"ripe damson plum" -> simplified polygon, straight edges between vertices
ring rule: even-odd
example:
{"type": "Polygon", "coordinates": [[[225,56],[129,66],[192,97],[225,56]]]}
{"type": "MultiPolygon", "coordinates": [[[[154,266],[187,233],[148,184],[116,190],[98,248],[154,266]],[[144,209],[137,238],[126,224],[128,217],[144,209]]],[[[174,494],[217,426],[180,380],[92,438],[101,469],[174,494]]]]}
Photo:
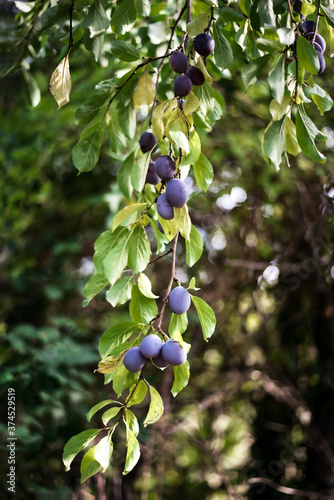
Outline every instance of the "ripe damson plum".
{"type": "MultiPolygon", "coordinates": [[[[315,42],[320,45],[323,53],[326,49],[326,43],[323,37],[317,33],[314,41],[315,42]]],[[[312,31],[309,32],[308,32],[303,35],[307,40],[311,42],[315,33],[312,31]]]]}
{"type": "Polygon", "coordinates": [[[163,359],[161,352],[158,356],[153,359],[154,366],[155,365],[160,368],[167,368],[165,367],[169,366],[167,362],[163,359]]]}
{"type": "Polygon", "coordinates": [[[184,364],[187,359],[187,355],[186,351],[177,340],[173,339],[169,339],[166,343],[163,344],[161,352],[163,360],[167,363],[173,366],[178,366],[184,364]]]}
{"type": "Polygon", "coordinates": [[[164,219],[166,220],[170,220],[174,218],[174,211],[172,206],[168,201],[166,196],[166,192],[164,192],[158,197],[157,204],[157,211],[160,216],[164,219]]]}
{"type": "Polygon", "coordinates": [[[155,334],[150,334],[152,335],[149,335],[143,339],[140,345],[140,353],[146,358],[156,358],[160,353],[162,346],[162,341],[159,336],[155,334]]]}
{"type": "Polygon", "coordinates": [[[324,57],[322,53],[321,52],[317,52],[319,61],[320,67],[318,74],[320,74],[324,72],[326,66],[324,57]]]}
{"type": "Polygon", "coordinates": [[[295,0],[293,3],[293,10],[297,13],[301,13],[302,5],[302,0],[295,0]]]}
{"type": "Polygon", "coordinates": [[[191,80],[193,85],[197,86],[201,86],[204,83],[205,79],[203,72],[198,68],[195,66],[189,66],[188,71],[187,69],[186,76],[188,76],[191,80]]]}
{"type": "Polygon", "coordinates": [[[178,286],[172,290],[168,298],[169,306],[172,311],[176,314],[180,315],[185,313],[189,309],[191,302],[191,297],[189,293],[183,286],[178,286]]]}
{"type": "Polygon", "coordinates": [[[177,51],[176,51],[171,54],[169,61],[171,67],[175,73],[184,73],[187,71],[188,65],[188,60],[186,56],[183,52],[177,51]]]}
{"type": "Polygon", "coordinates": [[[315,27],[315,22],[311,20],[304,20],[300,25],[299,29],[302,35],[308,32],[314,31],[315,27]]]}
{"type": "Polygon", "coordinates": [[[182,208],[187,202],[188,196],[186,185],[182,180],[178,179],[172,179],[167,183],[166,192],[166,196],[169,203],[174,207],[178,208],[182,208]]]}
{"type": "Polygon", "coordinates": [[[148,183],[154,185],[158,184],[161,180],[157,174],[155,168],[155,163],[153,162],[149,162],[149,165],[146,177],[146,183],[148,183]]]}
{"type": "Polygon", "coordinates": [[[135,373],[139,371],[144,367],[146,360],[146,359],[140,352],[140,348],[141,347],[138,346],[131,348],[125,355],[123,360],[125,368],[129,371],[133,373],[135,373]]]}
{"type": "Polygon", "coordinates": [[[208,34],[206,33],[199,33],[195,38],[193,44],[195,49],[197,53],[204,57],[206,57],[213,53],[215,45],[214,39],[208,34]]]}
{"type": "Polygon", "coordinates": [[[188,76],[184,75],[180,75],[175,79],[174,84],[174,92],[176,96],[183,97],[189,95],[192,89],[192,82],[190,78],[188,76]]]}
{"type": "Polygon", "coordinates": [[[160,232],[160,233],[165,234],[164,231],[164,230],[159,220],[157,223],[158,228],[160,232]]]}
{"type": "Polygon", "coordinates": [[[314,41],[313,46],[315,49],[317,53],[321,53],[322,55],[322,51],[323,52],[321,47],[318,43],[315,42],[314,41]]]}
{"type": "Polygon", "coordinates": [[[169,156],[167,155],[163,155],[158,158],[155,162],[155,169],[158,176],[163,180],[167,180],[167,181],[173,178],[175,173],[176,167],[174,160],[169,156]]]}
{"type": "Polygon", "coordinates": [[[144,153],[151,151],[157,143],[157,140],[154,134],[150,132],[146,131],[144,131],[141,135],[139,140],[139,144],[142,151],[144,153]]]}

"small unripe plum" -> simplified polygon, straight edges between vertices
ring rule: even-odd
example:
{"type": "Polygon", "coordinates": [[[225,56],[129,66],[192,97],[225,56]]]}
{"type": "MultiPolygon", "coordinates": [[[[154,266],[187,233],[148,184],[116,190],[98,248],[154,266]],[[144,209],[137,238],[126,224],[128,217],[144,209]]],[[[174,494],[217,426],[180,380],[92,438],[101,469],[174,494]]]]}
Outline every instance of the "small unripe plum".
{"type": "Polygon", "coordinates": [[[174,207],[178,208],[182,208],[187,202],[188,196],[186,185],[182,180],[178,179],[172,179],[167,183],[166,192],[166,196],[169,203],[174,207]]]}
{"type": "Polygon", "coordinates": [[[167,368],[165,367],[169,366],[167,362],[163,359],[161,352],[158,356],[153,359],[154,366],[155,365],[160,368],[167,368]]]}
{"type": "Polygon", "coordinates": [[[141,135],[141,136],[139,140],[139,144],[142,151],[144,153],[151,151],[157,143],[157,140],[154,134],[150,132],[146,131],[144,131],[141,135]]]}
{"type": "Polygon", "coordinates": [[[125,368],[129,371],[133,373],[135,373],[139,371],[144,367],[146,360],[146,359],[140,352],[140,348],[141,347],[138,346],[131,348],[125,355],[123,360],[125,368]]]}
{"type": "MultiPolygon", "coordinates": [[[[314,41],[315,42],[320,45],[323,53],[326,49],[326,43],[323,37],[317,33],[314,41]]],[[[309,32],[308,32],[303,35],[307,40],[311,42],[315,33],[312,31],[309,32]]]]}
{"type": "Polygon", "coordinates": [[[326,66],[323,54],[320,52],[318,52],[318,57],[320,65],[320,68],[318,74],[320,74],[324,72],[326,66]]]}
{"type": "Polygon", "coordinates": [[[163,360],[167,363],[173,366],[178,366],[184,364],[187,359],[187,355],[186,351],[177,340],[173,339],[169,339],[166,343],[163,344],[161,352],[163,360]]]}
{"type": "Polygon", "coordinates": [[[159,220],[157,224],[159,230],[162,234],[166,234],[164,232],[164,230],[159,220]]]}
{"type": "Polygon", "coordinates": [[[174,51],[171,55],[169,60],[171,68],[177,73],[184,73],[187,71],[188,65],[188,60],[186,56],[183,52],[178,51],[174,51]]]}
{"type": "Polygon", "coordinates": [[[186,76],[188,76],[191,80],[193,85],[197,86],[201,86],[204,83],[205,79],[203,72],[198,68],[195,66],[189,66],[188,71],[187,69],[186,76]]]}
{"type": "Polygon", "coordinates": [[[166,196],[166,192],[164,192],[158,197],[157,204],[157,211],[160,216],[164,219],[166,220],[170,220],[174,218],[174,211],[172,206],[168,201],[166,196]]]}
{"type": "Polygon", "coordinates": [[[162,346],[162,341],[159,336],[155,334],[150,334],[152,335],[149,335],[143,339],[140,345],[140,353],[146,358],[156,358],[160,353],[162,346]]]}
{"type": "Polygon", "coordinates": [[[155,168],[155,163],[153,162],[149,162],[149,165],[146,177],[146,183],[152,184],[154,185],[158,184],[161,180],[157,174],[155,168]]]}
{"type": "Polygon", "coordinates": [[[302,35],[308,32],[314,31],[315,27],[315,22],[311,20],[305,20],[300,24],[299,29],[302,35]]]}
{"type": "Polygon", "coordinates": [[[178,286],[172,290],[168,298],[169,306],[172,311],[176,314],[180,315],[185,313],[189,309],[191,302],[191,297],[189,293],[183,286],[178,286]]]}
{"type": "Polygon", "coordinates": [[[155,169],[158,176],[163,180],[167,180],[167,181],[173,178],[175,173],[176,167],[174,160],[169,156],[167,155],[163,155],[158,158],[155,162],[155,169]]]}
{"type": "Polygon", "coordinates": [[[185,96],[189,95],[192,89],[192,82],[190,78],[188,76],[184,75],[180,75],[175,79],[174,84],[174,92],[176,96],[181,97],[185,97],[185,96]]]}
{"type": "Polygon", "coordinates": [[[199,33],[195,38],[193,44],[195,49],[197,53],[204,57],[206,57],[213,53],[215,45],[214,39],[208,34],[206,33],[199,33]]]}

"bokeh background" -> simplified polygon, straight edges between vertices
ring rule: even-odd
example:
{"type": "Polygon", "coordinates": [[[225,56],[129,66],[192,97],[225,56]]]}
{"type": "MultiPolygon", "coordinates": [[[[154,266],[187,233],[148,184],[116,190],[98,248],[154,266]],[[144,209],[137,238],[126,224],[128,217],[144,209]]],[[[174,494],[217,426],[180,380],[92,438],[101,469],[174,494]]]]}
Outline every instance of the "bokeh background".
{"type": "MultiPolygon", "coordinates": [[[[89,499],[140,500],[177,499],[189,500],[262,499],[284,500],[288,491],[277,491],[276,484],[290,489],[290,498],[334,498],[334,288],[333,235],[334,165],[334,111],[321,116],[310,105],[308,111],[320,129],[328,133],[328,141],[318,146],[328,159],[324,165],[314,163],[301,155],[277,173],[264,162],[261,151],[261,136],[270,119],[268,84],[262,79],[246,93],[238,73],[214,83],[226,100],[225,114],[210,134],[202,135],[203,150],[214,166],[214,180],[207,194],[194,189],[188,204],[192,220],[202,233],[206,244],[203,256],[193,269],[186,268],[184,244],[179,245],[177,263],[179,279],[187,284],[193,274],[201,295],[213,308],[217,316],[217,330],[208,344],[204,342],[196,313],[191,308],[186,339],[193,345],[189,355],[191,374],[190,384],[174,399],[169,392],[173,376],[171,370],[149,373],[149,380],[163,395],[166,412],[159,422],[139,432],[142,456],[134,471],[122,477],[126,437],[118,429],[111,468],[80,486],[79,457],[74,460],[71,470],[65,473],[61,460],[63,446],[71,436],[100,423],[97,415],[89,425],[85,414],[95,403],[113,396],[110,386],[103,386],[103,376],[93,372],[98,362],[98,338],[111,324],[127,317],[126,308],[113,309],[101,294],[84,309],[82,291],[91,273],[94,240],[105,230],[124,200],[115,183],[118,164],[104,145],[98,166],[91,172],[78,176],[71,159],[71,149],[80,135],[75,123],[75,110],[96,83],[112,75],[112,68],[103,68],[87,57],[83,66],[79,50],[71,55],[72,85],[71,102],[59,111],[48,89],[48,79],[55,66],[57,45],[52,56],[36,59],[31,70],[42,94],[39,106],[31,106],[38,97],[21,70],[1,82],[0,134],[1,196],[0,235],[0,376],[1,434],[0,455],[1,489],[6,492],[7,457],[7,388],[16,390],[16,482],[18,499],[89,499]]],[[[11,3],[0,1],[1,63],[10,62],[16,53],[12,51],[14,8],[11,3]]],[[[170,261],[166,257],[149,267],[154,293],[162,295],[169,281],[170,261]]],[[[334,69],[327,57],[327,68],[320,81],[329,94],[334,87],[334,69]]],[[[146,416],[147,399],[135,410],[141,421],[146,416]]]]}

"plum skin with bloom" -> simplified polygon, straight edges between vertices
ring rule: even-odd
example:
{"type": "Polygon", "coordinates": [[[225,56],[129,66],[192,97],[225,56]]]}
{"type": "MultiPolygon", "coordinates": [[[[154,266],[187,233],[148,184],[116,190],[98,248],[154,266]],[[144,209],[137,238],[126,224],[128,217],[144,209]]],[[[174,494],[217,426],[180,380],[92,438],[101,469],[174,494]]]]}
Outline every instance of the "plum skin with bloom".
{"type": "Polygon", "coordinates": [[[188,196],[186,185],[182,180],[178,179],[171,179],[168,183],[166,189],[166,196],[169,203],[174,207],[178,208],[182,208],[187,202],[188,196]]]}
{"type": "Polygon", "coordinates": [[[204,57],[206,57],[212,54],[214,50],[215,44],[215,43],[212,37],[207,33],[199,33],[195,38],[193,42],[194,47],[197,53],[204,57]]]}
{"type": "Polygon", "coordinates": [[[152,335],[149,335],[143,339],[140,345],[140,354],[146,358],[156,358],[160,353],[162,346],[162,341],[159,336],[155,334],[150,334],[152,335]]]}
{"type": "Polygon", "coordinates": [[[146,177],[146,183],[148,183],[154,185],[158,184],[161,180],[157,174],[155,168],[155,162],[149,162],[149,165],[146,177]]]}
{"type": "Polygon", "coordinates": [[[169,203],[167,199],[166,192],[164,192],[158,197],[157,204],[157,211],[160,216],[161,217],[166,220],[170,220],[174,218],[174,213],[173,206],[169,203]]]}
{"type": "Polygon", "coordinates": [[[137,346],[132,348],[128,351],[126,353],[123,360],[124,365],[127,370],[133,373],[135,373],[139,371],[144,367],[146,362],[146,358],[140,353],[140,348],[141,347],[137,346]]]}
{"type": "Polygon", "coordinates": [[[186,75],[182,74],[177,77],[174,82],[174,92],[176,96],[180,97],[184,97],[190,94],[190,93],[192,89],[192,82],[190,78],[186,75]]]}
{"type": "Polygon", "coordinates": [[[204,83],[205,79],[203,72],[198,68],[195,66],[189,66],[188,71],[187,69],[186,76],[188,76],[191,80],[193,85],[197,86],[201,86],[204,83]]]}
{"type": "Polygon", "coordinates": [[[154,134],[150,132],[146,131],[144,131],[141,135],[139,140],[139,144],[142,151],[144,153],[151,151],[157,143],[157,140],[154,134]]]}
{"type": "Polygon", "coordinates": [[[175,173],[176,167],[174,160],[168,155],[163,155],[156,159],[155,164],[155,169],[158,176],[163,180],[167,180],[167,181],[173,178],[175,173]]]}
{"type": "Polygon", "coordinates": [[[168,298],[169,306],[172,312],[179,315],[183,314],[189,309],[191,302],[191,297],[189,293],[183,286],[178,286],[172,290],[168,298]]]}
{"type": "Polygon", "coordinates": [[[186,56],[183,52],[178,51],[174,51],[171,55],[169,61],[170,65],[174,72],[179,73],[184,73],[187,71],[188,65],[188,60],[186,56]]]}
{"type": "Polygon", "coordinates": [[[165,362],[172,366],[178,366],[184,364],[187,359],[187,355],[186,351],[177,340],[173,339],[169,339],[168,341],[163,344],[161,352],[162,357],[165,362]]]}

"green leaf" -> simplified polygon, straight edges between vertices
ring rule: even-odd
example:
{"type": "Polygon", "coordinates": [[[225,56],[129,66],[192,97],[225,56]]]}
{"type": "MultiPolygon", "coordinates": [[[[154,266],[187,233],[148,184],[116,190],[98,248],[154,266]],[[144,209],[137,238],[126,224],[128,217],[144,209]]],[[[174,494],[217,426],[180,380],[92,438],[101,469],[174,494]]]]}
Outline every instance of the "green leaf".
{"type": "Polygon", "coordinates": [[[137,321],[145,324],[150,322],[156,315],[158,311],[156,302],[154,299],[150,299],[144,296],[140,291],[138,285],[134,285],[132,289],[131,299],[130,306],[130,314],[133,321],[137,321]]]}
{"type": "Polygon", "coordinates": [[[127,228],[118,228],[113,232],[110,230],[105,231],[100,235],[96,241],[94,246],[95,252],[93,258],[93,262],[99,274],[102,274],[104,271],[103,265],[103,261],[107,254],[120,243],[126,240],[129,232],[127,228]]]}
{"type": "Polygon", "coordinates": [[[222,19],[226,22],[236,22],[238,23],[244,20],[244,15],[233,8],[225,6],[220,6],[219,11],[220,9],[221,14],[220,19],[222,19]]]}
{"type": "Polygon", "coordinates": [[[250,86],[254,84],[264,68],[266,67],[271,57],[273,57],[269,54],[255,59],[248,64],[244,65],[244,66],[241,72],[241,77],[245,85],[246,89],[250,86]]]}
{"type": "Polygon", "coordinates": [[[134,188],[137,192],[141,192],[144,186],[150,160],[151,152],[148,152],[141,156],[138,160],[133,167],[131,171],[131,181],[134,188]]]}
{"type": "Polygon", "coordinates": [[[123,407],[113,407],[109,409],[102,415],[102,421],[105,426],[107,426],[108,422],[118,414],[122,408],[123,407]]]}
{"type": "Polygon", "coordinates": [[[127,266],[129,250],[129,242],[132,232],[133,231],[128,231],[127,237],[109,251],[103,261],[105,275],[111,284],[112,285],[119,279],[125,267],[127,266]]]}
{"type": "Polygon", "coordinates": [[[192,113],[197,110],[200,105],[199,101],[195,94],[191,91],[189,95],[185,98],[183,105],[183,110],[186,116],[192,113]]]}
{"type": "Polygon", "coordinates": [[[120,189],[124,196],[129,200],[131,200],[132,193],[131,174],[132,169],[134,161],[134,153],[131,153],[123,162],[117,172],[117,182],[120,189]]]}
{"type": "Polygon", "coordinates": [[[149,262],[151,253],[150,244],[145,230],[142,226],[138,226],[132,231],[131,237],[129,241],[129,245],[128,266],[132,269],[133,273],[138,273],[143,271],[147,266],[149,262]]]}
{"type": "Polygon", "coordinates": [[[74,436],[65,444],[62,459],[65,466],[66,471],[70,470],[70,466],[73,460],[78,453],[90,444],[99,433],[101,429],[89,429],[78,434],[74,436]]]}
{"type": "Polygon", "coordinates": [[[123,390],[129,388],[135,384],[138,380],[140,376],[140,372],[132,373],[127,370],[123,364],[117,371],[113,377],[113,389],[119,398],[121,397],[123,390]]]}
{"type": "Polygon", "coordinates": [[[129,139],[133,139],[135,135],[136,129],[136,111],[134,106],[132,102],[131,102],[125,106],[120,105],[118,109],[118,123],[126,137],[129,139]]]}
{"type": "Polygon", "coordinates": [[[123,363],[123,359],[129,347],[130,346],[122,344],[120,345],[117,354],[114,350],[113,352],[115,355],[106,357],[99,362],[97,372],[104,374],[114,374],[120,367],[123,363]]]}
{"type": "Polygon", "coordinates": [[[262,148],[265,160],[270,164],[274,166],[276,170],[279,170],[283,155],[285,151],[285,116],[278,121],[274,121],[270,122],[264,133],[262,140],[262,148]]]}
{"type": "Polygon", "coordinates": [[[101,109],[106,108],[106,103],[110,98],[114,89],[114,86],[112,86],[108,89],[103,88],[97,91],[86,100],[78,109],[76,113],[76,119],[79,126],[85,126],[92,122],[101,109]]]}
{"type": "Polygon", "coordinates": [[[95,446],[86,452],[82,459],[80,468],[81,476],[81,483],[82,483],[90,477],[96,474],[102,468],[100,463],[96,460],[95,459],[94,454],[94,450],[95,446]]]}
{"type": "Polygon", "coordinates": [[[136,437],[138,436],[139,432],[139,426],[138,421],[136,417],[131,410],[126,409],[125,412],[125,417],[127,425],[130,430],[134,435],[136,437]]]}
{"type": "Polygon", "coordinates": [[[98,274],[94,274],[89,280],[86,284],[86,285],[83,292],[84,297],[86,297],[87,301],[86,305],[101,291],[108,285],[108,281],[105,277],[104,275],[98,274]]]}
{"type": "Polygon", "coordinates": [[[124,343],[136,330],[140,329],[141,325],[136,322],[125,322],[114,325],[105,331],[100,339],[98,348],[101,358],[105,358],[107,356],[116,348],[120,345],[124,343]]]}
{"type": "Polygon", "coordinates": [[[198,134],[194,129],[190,134],[189,143],[190,153],[183,157],[183,158],[180,164],[180,167],[193,164],[194,163],[198,160],[201,154],[201,144],[200,139],[198,134]]]}
{"type": "Polygon", "coordinates": [[[136,47],[129,43],[125,42],[121,40],[116,40],[111,43],[111,51],[116,57],[122,61],[128,62],[132,62],[137,61],[140,59],[140,55],[138,50],[136,47]]]}
{"type": "Polygon", "coordinates": [[[134,0],[125,0],[117,6],[112,16],[110,23],[114,33],[118,35],[130,31],[134,24],[136,20],[136,11],[134,3],[134,0]]]}
{"type": "MultiPolygon", "coordinates": [[[[39,103],[41,99],[41,94],[40,89],[36,80],[31,74],[31,73],[24,68],[22,68],[25,83],[28,97],[29,103],[32,107],[36,107],[39,103]]],[[[69,97],[63,104],[59,103],[58,108],[59,109],[65,104],[69,101],[69,97]]],[[[56,99],[58,103],[58,99],[56,98],[56,99]]],[[[58,95],[57,93],[57,97],[59,97],[58,95]]]]}
{"type": "Polygon", "coordinates": [[[135,391],[131,397],[132,398],[127,400],[127,407],[133,406],[134,405],[139,404],[143,401],[145,397],[147,392],[147,388],[146,383],[142,380],[140,380],[137,386],[135,385],[129,389],[129,394],[132,394],[132,392],[135,388],[135,391]]]}
{"type": "Polygon", "coordinates": [[[104,9],[101,4],[100,0],[94,0],[90,7],[87,15],[84,19],[82,25],[83,28],[88,30],[90,39],[100,37],[108,29],[109,25],[109,19],[104,9]]]}
{"type": "Polygon", "coordinates": [[[72,85],[71,80],[69,61],[69,52],[64,58],[63,58],[54,71],[51,76],[49,86],[50,91],[56,100],[58,105],[58,110],[63,106],[68,103],[70,99],[69,97],[72,85]]]}
{"type": "Polygon", "coordinates": [[[295,33],[294,29],[290,28],[280,28],[276,30],[279,37],[279,40],[282,45],[289,46],[293,44],[295,40],[295,33]]]}
{"type": "Polygon", "coordinates": [[[135,0],[134,5],[135,3],[135,7],[139,16],[147,17],[150,16],[151,8],[150,0],[135,0]]]}
{"type": "Polygon", "coordinates": [[[200,188],[206,192],[211,183],[213,179],[213,168],[210,162],[202,152],[197,161],[193,165],[194,173],[196,182],[200,188]]]}
{"type": "MultiPolygon", "coordinates": [[[[145,207],[149,204],[147,203],[135,203],[129,205],[125,207],[116,214],[113,220],[112,228],[112,232],[134,213],[138,213],[142,211],[144,207],[145,207]]],[[[131,239],[133,235],[133,233],[132,232],[131,239]]]]}
{"type": "Polygon", "coordinates": [[[199,260],[202,254],[203,250],[203,239],[201,235],[195,226],[191,225],[189,240],[186,240],[186,264],[191,267],[199,260]]]}
{"type": "Polygon", "coordinates": [[[124,470],[122,475],[125,475],[133,469],[137,463],[140,457],[140,450],[139,443],[136,437],[132,431],[127,427],[126,436],[126,442],[127,452],[124,470]]]}
{"type": "Polygon", "coordinates": [[[207,28],[209,22],[209,18],[208,11],[204,12],[206,13],[197,14],[199,15],[195,16],[193,20],[188,23],[187,23],[186,27],[188,35],[192,37],[197,35],[198,34],[203,32],[205,28],[207,28]]]}
{"type": "Polygon", "coordinates": [[[97,163],[99,159],[101,146],[103,137],[103,127],[99,124],[97,124],[85,130],[81,136],[80,140],[74,147],[72,151],[72,159],[75,166],[79,171],[80,173],[85,172],[92,170],[97,163]]]}
{"type": "Polygon", "coordinates": [[[334,13],[327,7],[322,4],[321,5],[321,9],[323,12],[329,25],[333,28],[334,28],[334,13]]]}
{"type": "Polygon", "coordinates": [[[301,66],[307,71],[312,74],[318,74],[320,67],[319,59],[316,51],[312,45],[308,40],[302,36],[297,36],[297,51],[298,61],[301,66]]]}
{"type": "Polygon", "coordinates": [[[136,86],[134,89],[132,97],[135,107],[148,106],[152,104],[154,100],[155,92],[155,84],[152,77],[148,71],[145,71],[142,75],[137,82],[136,86]]]}
{"type": "Polygon", "coordinates": [[[326,160],[325,156],[319,152],[315,145],[315,140],[324,140],[328,138],[318,130],[315,125],[311,120],[306,114],[304,109],[302,105],[300,105],[297,112],[296,119],[296,131],[298,142],[304,154],[313,160],[322,163],[324,163],[326,160]]]}
{"type": "Polygon", "coordinates": [[[101,402],[93,406],[87,414],[86,416],[88,423],[94,415],[101,409],[106,406],[113,403],[120,404],[117,401],[110,399],[102,401],[101,402]]]}
{"type": "Polygon", "coordinates": [[[211,307],[202,299],[198,297],[192,295],[191,297],[192,301],[196,308],[199,318],[203,333],[204,340],[208,340],[213,334],[215,329],[216,321],[215,315],[211,307]]]}
{"type": "Polygon", "coordinates": [[[159,296],[153,294],[152,289],[152,285],[149,279],[144,273],[140,273],[137,280],[138,286],[140,291],[145,297],[155,299],[159,298],[159,296]]]}
{"type": "Polygon", "coordinates": [[[264,24],[268,25],[266,26],[271,26],[276,27],[276,24],[274,10],[274,5],[272,0],[259,0],[258,7],[258,12],[260,17],[264,24]]]}
{"type": "Polygon", "coordinates": [[[283,99],[285,90],[285,54],[282,54],[278,59],[273,69],[270,73],[268,78],[268,82],[271,89],[272,96],[276,99],[278,103],[281,103],[283,99]]]}
{"type": "Polygon", "coordinates": [[[181,365],[177,366],[174,367],[174,381],[171,390],[171,392],[174,397],[185,387],[186,387],[189,381],[190,375],[190,371],[189,362],[187,361],[181,365]]]}
{"type": "Polygon", "coordinates": [[[185,205],[181,208],[175,208],[174,206],[174,219],[177,226],[178,227],[181,234],[185,239],[186,240],[188,240],[190,236],[191,226],[191,220],[189,216],[188,209],[187,205],[185,205]]]}
{"type": "Polygon", "coordinates": [[[181,314],[182,315],[172,313],[172,316],[169,325],[168,329],[170,336],[171,334],[172,337],[175,332],[179,332],[181,334],[185,332],[188,326],[188,320],[187,313],[181,314]]]}
{"type": "Polygon", "coordinates": [[[180,116],[180,118],[172,122],[168,128],[168,135],[171,140],[176,146],[184,151],[186,155],[190,153],[190,148],[188,139],[187,134],[187,126],[183,127],[184,123],[184,118],[180,116]]]}
{"type": "Polygon", "coordinates": [[[206,81],[205,80],[204,84],[196,88],[194,92],[196,93],[196,95],[199,100],[200,104],[200,108],[203,114],[206,115],[212,112],[214,108],[215,105],[214,100],[214,94],[212,85],[206,81]]]}
{"type": "Polygon", "coordinates": [[[315,84],[311,88],[311,86],[305,88],[305,93],[307,97],[311,97],[317,106],[322,116],[325,112],[330,110],[333,106],[333,101],[329,94],[322,88],[319,85],[315,84]]]}
{"type": "Polygon", "coordinates": [[[97,445],[93,448],[94,452],[94,459],[101,465],[103,473],[106,469],[109,466],[112,453],[113,449],[113,447],[111,439],[111,435],[108,434],[108,435],[101,439],[97,445]]]}
{"type": "Polygon", "coordinates": [[[161,397],[159,393],[155,388],[148,384],[151,399],[149,409],[143,425],[144,425],[145,428],[146,426],[155,422],[160,419],[163,414],[164,410],[163,402],[161,397]]]}
{"type": "Polygon", "coordinates": [[[174,238],[178,230],[174,217],[172,220],[166,220],[158,216],[158,219],[163,228],[165,237],[170,241],[174,238]]]}
{"type": "Polygon", "coordinates": [[[287,152],[296,156],[301,150],[298,142],[296,133],[296,129],[295,125],[289,116],[286,117],[285,126],[285,148],[287,152]]]}
{"type": "Polygon", "coordinates": [[[229,67],[233,61],[233,54],[232,49],[228,41],[224,36],[221,30],[222,29],[218,29],[216,23],[213,23],[213,37],[215,42],[214,55],[217,66],[222,70],[223,70],[229,67]]]}
{"type": "Polygon", "coordinates": [[[119,279],[106,293],[106,300],[114,307],[125,304],[131,297],[131,293],[132,287],[134,283],[133,276],[132,275],[119,279]]]}

